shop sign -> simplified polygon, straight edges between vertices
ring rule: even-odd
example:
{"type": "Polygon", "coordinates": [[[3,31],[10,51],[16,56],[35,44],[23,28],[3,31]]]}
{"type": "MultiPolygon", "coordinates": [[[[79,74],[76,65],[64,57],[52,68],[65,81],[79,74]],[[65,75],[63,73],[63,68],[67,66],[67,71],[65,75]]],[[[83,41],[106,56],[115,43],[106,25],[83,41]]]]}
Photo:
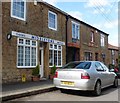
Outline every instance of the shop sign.
{"type": "Polygon", "coordinates": [[[16,36],[22,38],[30,39],[35,40],[39,40],[39,41],[52,43],[60,45],[65,45],[65,42],[63,42],[56,40],[48,38],[37,36],[23,33],[14,31],[12,31],[12,36],[16,36]]]}

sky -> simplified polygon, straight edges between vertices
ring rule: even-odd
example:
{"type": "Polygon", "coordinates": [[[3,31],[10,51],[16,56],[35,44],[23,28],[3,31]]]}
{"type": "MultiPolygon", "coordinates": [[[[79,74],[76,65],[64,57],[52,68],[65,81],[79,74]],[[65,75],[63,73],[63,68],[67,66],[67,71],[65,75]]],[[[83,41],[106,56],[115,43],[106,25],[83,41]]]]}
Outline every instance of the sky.
{"type": "Polygon", "coordinates": [[[118,4],[119,0],[42,0],[46,2],[47,2],[52,5],[58,8],[76,18],[101,30],[104,32],[109,34],[108,41],[111,44],[115,46],[118,46],[118,9],[119,11],[118,6],[118,4]]]}

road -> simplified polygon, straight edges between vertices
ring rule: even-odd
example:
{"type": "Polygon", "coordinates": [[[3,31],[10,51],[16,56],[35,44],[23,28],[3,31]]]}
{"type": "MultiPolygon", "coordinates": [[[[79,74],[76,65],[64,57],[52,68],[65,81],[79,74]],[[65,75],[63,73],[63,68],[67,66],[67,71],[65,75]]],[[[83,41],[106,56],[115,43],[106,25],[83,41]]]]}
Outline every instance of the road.
{"type": "Polygon", "coordinates": [[[119,80],[119,85],[118,89],[111,87],[109,87],[105,89],[103,89],[101,96],[95,97],[97,96],[92,96],[91,92],[87,92],[79,91],[80,92],[76,91],[70,91],[65,93],[61,93],[60,90],[52,91],[54,92],[49,92],[45,93],[32,96],[21,98],[13,100],[11,101],[118,101],[118,97],[120,97],[120,82],[119,80]]]}

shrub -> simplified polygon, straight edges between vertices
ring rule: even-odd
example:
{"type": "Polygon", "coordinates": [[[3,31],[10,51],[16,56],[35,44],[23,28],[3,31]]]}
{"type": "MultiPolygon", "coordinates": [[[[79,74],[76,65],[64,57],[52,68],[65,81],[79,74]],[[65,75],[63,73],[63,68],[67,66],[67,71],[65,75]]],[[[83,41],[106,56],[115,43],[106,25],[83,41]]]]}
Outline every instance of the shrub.
{"type": "Polygon", "coordinates": [[[39,76],[39,65],[37,65],[32,71],[32,75],[37,76],[39,76]]]}
{"type": "Polygon", "coordinates": [[[53,75],[54,75],[56,70],[56,66],[54,65],[51,69],[50,74],[53,75]]]}

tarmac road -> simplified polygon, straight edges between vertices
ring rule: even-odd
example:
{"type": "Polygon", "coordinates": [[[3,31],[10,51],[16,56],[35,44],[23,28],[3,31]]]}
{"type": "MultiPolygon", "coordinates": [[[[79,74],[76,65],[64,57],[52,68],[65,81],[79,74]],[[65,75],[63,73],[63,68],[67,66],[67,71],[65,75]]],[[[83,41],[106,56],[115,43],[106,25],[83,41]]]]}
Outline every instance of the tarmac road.
{"type": "Polygon", "coordinates": [[[60,90],[58,90],[50,92],[45,93],[32,96],[21,98],[13,100],[11,101],[116,101],[120,100],[120,79],[119,81],[119,85],[118,89],[111,87],[109,87],[105,89],[103,89],[101,96],[95,97],[96,96],[92,96],[91,92],[87,92],[79,91],[80,92],[76,91],[70,91],[66,93],[61,93],[60,90]]]}

